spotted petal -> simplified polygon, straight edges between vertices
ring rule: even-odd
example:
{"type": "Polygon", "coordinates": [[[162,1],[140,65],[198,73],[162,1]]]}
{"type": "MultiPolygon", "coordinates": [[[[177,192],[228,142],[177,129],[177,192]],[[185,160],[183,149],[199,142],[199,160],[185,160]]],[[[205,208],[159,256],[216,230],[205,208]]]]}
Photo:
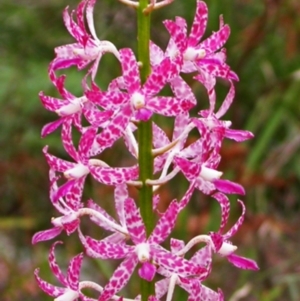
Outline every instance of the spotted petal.
{"type": "Polygon", "coordinates": [[[69,285],[69,286],[72,290],[77,291],[79,287],[79,279],[81,266],[83,258],[83,253],[81,253],[74,257],[73,257],[71,261],[70,262],[67,273],[67,281],[69,285]]]}
{"type": "Polygon", "coordinates": [[[130,198],[127,198],[124,203],[125,215],[125,220],[128,231],[133,242],[136,244],[142,243],[146,241],[146,230],[139,210],[136,205],[134,200],[130,198]]]}
{"type": "Polygon", "coordinates": [[[136,256],[128,256],[119,266],[115,271],[111,278],[110,279],[109,283],[104,287],[103,291],[98,300],[99,301],[106,301],[110,299],[114,295],[118,292],[126,285],[134,270],[138,262],[138,260],[136,256]]]}
{"type": "Polygon", "coordinates": [[[91,249],[97,254],[98,254],[97,258],[106,259],[116,259],[125,258],[128,254],[128,253],[132,252],[132,248],[128,246],[119,244],[116,244],[108,242],[96,240],[88,236],[86,238],[86,245],[91,249]]]}

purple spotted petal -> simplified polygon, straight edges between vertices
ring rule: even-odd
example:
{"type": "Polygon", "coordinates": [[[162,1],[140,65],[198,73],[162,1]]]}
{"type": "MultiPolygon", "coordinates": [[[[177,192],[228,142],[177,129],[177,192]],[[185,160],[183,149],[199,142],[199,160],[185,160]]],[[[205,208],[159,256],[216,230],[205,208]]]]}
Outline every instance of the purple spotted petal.
{"type": "Polygon", "coordinates": [[[124,203],[125,201],[128,197],[128,192],[127,185],[125,184],[120,184],[122,185],[117,185],[115,188],[114,194],[115,200],[115,204],[116,212],[120,221],[121,225],[126,225],[125,218],[124,203]]]}
{"type": "Polygon", "coordinates": [[[63,172],[74,167],[75,165],[75,163],[73,163],[63,160],[52,155],[48,153],[48,146],[45,146],[43,149],[44,154],[48,164],[50,167],[52,169],[56,171],[63,172]]]}
{"type": "Polygon", "coordinates": [[[142,89],[144,92],[146,96],[153,96],[160,92],[160,91],[165,85],[168,81],[169,79],[175,75],[176,71],[174,68],[174,65],[169,58],[165,58],[159,65],[153,67],[153,69],[142,89]]]}
{"type": "Polygon", "coordinates": [[[190,110],[194,105],[190,99],[180,99],[180,100],[174,97],[160,96],[158,97],[154,97],[150,99],[147,103],[147,108],[156,113],[161,115],[168,116],[175,116],[183,113],[190,110]]]}
{"type": "Polygon", "coordinates": [[[58,287],[51,284],[43,280],[38,276],[39,270],[40,269],[36,269],[34,273],[35,277],[36,280],[39,286],[44,292],[53,297],[57,297],[63,294],[66,290],[65,288],[58,287]]]}
{"type": "Polygon", "coordinates": [[[128,48],[126,48],[120,50],[120,58],[122,66],[123,73],[123,77],[124,81],[129,93],[133,93],[141,88],[140,78],[138,65],[134,54],[132,50],[128,48]]]}
{"type": "Polygon", "coordinates": [[[165,132],[158,126],[154,123],[152,123],[153,137],[153,144],[155,148],[159,148],[169,144],[170,142],[170,141],[165,132]]]}
{"type": "Polygon", "coordinates": [[[179,251],[184,248],[185,244],[184,241],[172,238],[171,238],[170,242],[171,248],[172,253],[177,253],[175,252],[179,251]]]}
{"type": "Polygon", "coordinates": [[[67,276],[67,281],[69,285],[69,286],[72,290],[77,291],[79,287],[79,279],[81,266],[83,258],[83,253],[81,253],[76,256],[72,258],[68,267],[67,276]]]}
{"type": "MultiPolygon", "coordinates": [[[[79,183],[78,179],[73,179],[66,182],[62,185],[54,192],[53,193],[51,197],[52,201],[52,202],[56,202],[60,199],[59,198],[66,196],[67,193],[71,191],[74,186],[78,184],[79,186],[79,183]]],[[[80,184],[82,186],[85,184],[82,182],[80,184]]]]}
{"type": "Polygon", "coordinates": [[[54,131],[64,122],[64,118],[61,118],[57,120],[49,123],[45,125],[42,129],[41,133],[41,137],[44,138],[48,135],[54,131]]]}
{"type": "Polygon", "coordinates": [[[242,207],[242,213],[238,220],[226,234],[224,234],[224,240],[226,240],[235,235],[241,226],[244,220],[245,215],[246,211],[246,208],[243,202],[239,200],[238,201],[239,203],[242,207]]]}
{"type": "Polygon", "coordinates": [[[220,193],[216,193],[212,195],[219,203],[221,208],[221,221],[220,225],[219,232],[222,232],[224,229],[228,221],[230,208],[230,204],[229,200],[224,194],[220,193]]]}
{"type": "Polygon", "coordinates": [[[189,202],[191,198],[195,188],[195,184],[193,183],[191,184],[190,185],[188,189],[182,198],[179,203],[180,209],[181,210],[182,210],[186,207],[189,202]]]}
{"type": "Polygon", "coordinates": [[[201,293],[201,300],[221,301],[223,301],[224,300],[222,291],[219,290],[218,293],[203,285],[202,284],[201,293]]]}
{"type": "Polygon", "coordinates": [[[169,284],[169,278],[166,278],[156,282],[155,285],[155,292],[156,296],[159,300],[167,293],[169,284]]]}
{"type": "Polygon", "coordinates": [[[52,245],[49,254],[49,259],[48,257],[50,267],[52,271],[52,272],[55,276],[64,286],[68,287],[68,282],[66,278],[63,274],[56,261],[54,251],[57,244],[62,244],[62,242],[60,241],[58,241],[53,244],[52,245]]]}
{"type": "Polygon", "coordinates": [[[154,43],[151,40],[150,43],[150,58],[151,66],[158,65],[164,58],[164,54],[162,50],[154,43]]]}
{"type": "Polygon", "coordinates": [[[206,271],[206,269],[202,266],[196,265],[189,261],[185,259],[168,252],[158,245],[150,245],[151,250],[153,254],[153,260],[159,265],[165,269],[171,272],[173,272],[179,275],[180,276],[185,277],[194,276],[202,273],[206,271]]]}
{"type": "Polygon", "coordinates": [[[127,198],[124,203],[125,215],[125,220],[128,231],[133,242],[136,244],[142,243],[146,241],[146,231],[145,226],[142,220],[140,212],[136,205],[134,200],[130,198],[127,198]]]}
{"type": "Polygon", "coordinates": [[[128,101],[128,97],[129,98],[127,94],[119,91],[110,91],[104,92],[95,90],[93,91],[87,91],[86,94],[87,98],[92,102],[98,105],[107,110],[111,110],[110,109],[114,110],[118,109],[121,105],[127,101],[128,101]]]}
{"type": "Polygon", "coordinates": [[[202,49],[206,50],[206,53],[209,54],[214,52],[223,47],[226,42],[227,41],[230,34],[230,27],[227,25],[221,28],[221,29],[214,33],[209,37],[207,39],[200,43],[199,48],[202,49]]]}
{"type": "MultiPolygon", "coordinates": [[[[171,36],[172,40],[175,44],[180,53],[183,53],[185,50],[187,46],[186,32],[183,30],[182,29],[182,24],[179,25],[179,19],[177,19],[177,22],[174,22],[170,20],[165,20],[163,23],[169,32],[171,36]]],[[[169,43],[168,48],[169,51],[172,46],[169,43]]]]}
{"type": "Polygon", "coordinates": [[[79,157],[77,152],[73,143],[72,136],[72,119],[70,118],[66,118],[65,121],[62,126],[61,136],[63,145],[67,153],[72,157],[74,161],[79,161],[79,157]]]}
{"type": "Polygon", "coordinates": [[[87,236],[86,239],[86,245],[96,253],[98,254],[98,258],[105,259],[119,259],[124,258],[132,251],[131,247],[119,244],[114,244],[109,242],[99,241],[87,236]]]}
{"type": "Polygon", "coordinates": [[[77,179],[73,182],[77,184],[75,185],[71,185],[70,189],[69,189],[65,196],[65,202],[70,209],[74,211],[76,211],[84,205],[81,203],[81,199],[83,191],[85,179],[87,177],[83,177],[81,178],[77,179]]]}
{"type": "Polygon", "coordinates": [[[201,166],[198,164],[190,161],[184,158],[179,157],[175,157],[174,160],[178,166],[184,174],[188,180],[192,180],[196,177],[198,177],[201,170],[201,166]]]}
{"type": "Polygon", "coordinates": [[[175,96],[180,99],[184,99],[189,100],[190,104],[191,102],[191,107],[195,105],[196,105],[197,101],[193,92],[191,88],[180,76],[173,78],[170,83],[170,85],[175,96]]]}
{"type": "Polygon", "coordinates": [[[47,110],[51,111],[55,111],[59,109],[63,106],[68,104],[70,102],[67,100],[63,100],[49,96],[46,95],[42,92],[40,92],[39,95],[41,101],[43,105],[47,110]]]}
{"type": "Polygon", "coordinates": [[[171,233],[175,225],[177,218],[178,214],[180,211],[180,207],[177,201],[176,201],[171,202],[171,203],[166,211],[159,220],[155,228],[150,236],[148,240],[149,243],[154,243],[159,244],[163,242],[171,233]]]}
{"type": "Polygon", "coordinates": [[[112,146],[114,142],[122,136],[128,124],[133,113],[133,108],[128,104],[126,104],[122,106],[122,107],[113,117],[109,125],[96,137],[97,141],[101,148],[102,149],[108,148],[108,147],[112,146]]]}
{"type": "Polygon", "coordinates": [[[138,258],[135,256],[128,256],[119,266],[115,271],[111,278],[110,279],[109,283],[105,286],[103,291],[98,300],[99,301],[106,301],[110,299],[114,295],[118,292],[126,285],[130,278],[138,262],[138,258]]]}
{"type": "Polygon", "coordinates": [[[191,46],[195,46],[199,41],[202,37],[204,35],[207,24],[208,16],[208,9],[206,4],[202,1],[197,1],[197,5],[195,14],[190,34],[188,40],[188,45],[191,46]]]}
{"type": "Polygon", "coordinates": [[[212,250],[211,246],[207,245],[199,250],[192,256],[190,260],[196,264],[202,265],[202,266],[206,267],[207,270],[199,277],[201,280],[205,280],[211,272],[212,268],[211,263],[212,265],[212,250]]]}
{"type": "Polygon", "coordinates": [[[135,180],[138,176],[138,166],[120,168],[100,167],[91,165],[90,167],[89,165],[90,172],[95,179],[99,182],[108,185],[117,185],[122,184],[128,181],[135,180]]]}
{"type": "Polygon", "coordinates": [[[228,110],[232,103],[235,95],[235,88],[233,83],[230,79],[230,89],[226,97],[221,106],[216,114],[216,116],[218,119],[224,115],[228,110]]]}
{"type": "Polygon", "coordinates": [[[83,163],[84,163],[88,162],[83,159],[86,159],[88,157],[89,151],[93,144],[97,132],[97,128],[93,127],[90,127],[86,129],[81,138],[79,142],[78,153],[79,157],[83,163]]]}

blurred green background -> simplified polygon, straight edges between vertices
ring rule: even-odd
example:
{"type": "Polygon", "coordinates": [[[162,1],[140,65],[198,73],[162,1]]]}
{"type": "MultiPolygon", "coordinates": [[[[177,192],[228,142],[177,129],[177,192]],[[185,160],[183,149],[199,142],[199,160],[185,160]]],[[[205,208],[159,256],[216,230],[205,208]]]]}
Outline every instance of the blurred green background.
{"type": "MultiPolygon", "coordinates": [[[[300,158],[299,154],[300,138],[300,2],[296,0],[206,0],[209,7],[209,23],[206,36],[218,28],[218,20],[220,13],[231,27],[231,35],[227,44],[228,62],[240,77],[240,82],[236,84],[237,93],[234,104],[225,118],[233,121],[233,128],[251,130],[256,138],[247,143],[239,144],[226,141],[222,151],[223,157],[220,169],[225,171],[225,176],[244,184],[248,194],[242,198],[247,206],[247,214],[243,227],[232,241],[239,246],[238,254],[256,259],[261,269],[256,273],[239,270],[233,267],[224,259],[217,258],[208,285],[215,289],[219,287],[224,291],[226,299],[232,301],[245,300],[249,301],[300,300],[300,237],[299,233],[300,217],[300,158]]],[[[62,148],[58,131],[44,139],[40,139],[40,130],[44,124],[55,119],[55,115],[46,111],[40,103],[37,94],[42,90],[48,95],[59,96],[48,79],[47,66],[54,56],[53,47],[73,42],[62,22],[62,10],[68,5],[74,9],[78,2],[63,0],[0,0],[0,102],[1,106],[0,135],[0,299],[4,301],[22,301],[53,300],[38,289],[32,274],[35,267],[41,267],[41,276],[50,282],[56,283],[49,271],[47,257],[50,242],[31,247],[31,237],[36,231],[50,228],[50,218],[56,214],[48,201],[48,169],[41,151],[44,144],[49,144],[51,152],[61,157],[66,156],[62,148]]],[[[98,0],[95,12],[96,27],[99,38],[113,41],[118,48],[127,47],[136,47],[135,12],[114,0],[98,0]]],[[[219,206],[209,199],[196,195],[188,211],[181,215],[174,236],[183,238],[218,229],[220,217],[219,206]]],[[[162,20],[179,15],[185,17],[191,25],[194,13],[196,0],[175,0],[173,4],[153,14],[152,39],[164,48],[168,40],[168,35],[162,24],[162,20]]],[[[101,63],[98,84],[104,88],[121,70],[112,56],[106,55],[101,63]]],[[[82,250],[74,234],[70,237],[61,236],[67,243],[57,251],[59,263],[65,268],[69,259],[82,250]]],[[[98,262],[96,266],[86,261],[83,268],[83,278],[105,281],[112,271],[111,267],[98,262]]],[[[83,74],[72,69],[68,71],[67,89],[79,97],[82,93],[80,82],[83,74]]],[[[97,186],[89,180],[87,196],[92,195],[112,204],[111,189],[97,186]]],[[[167,203],[187,186],[183,183],[180,188],[167,187],[161,191],[163,202],[167,203]]],[[[200,108],[205,108],[208,100],[200,87],[195,86],[200,108]]],[[[231,215],[232,224],[239,217],[240,210],[233,197],[231,215]]],[[[112,153],[102,155],[114,163],[122,154],[122,149],[112,153]]],[[[225,82],[218,82],[218,100],[222,100],[226,92],[225,82]]],[[[178,290],[176,300],[183,300],[182,292],[178,290]]],[[[135,291],[134,285],[127,290],[135,291]]]]}

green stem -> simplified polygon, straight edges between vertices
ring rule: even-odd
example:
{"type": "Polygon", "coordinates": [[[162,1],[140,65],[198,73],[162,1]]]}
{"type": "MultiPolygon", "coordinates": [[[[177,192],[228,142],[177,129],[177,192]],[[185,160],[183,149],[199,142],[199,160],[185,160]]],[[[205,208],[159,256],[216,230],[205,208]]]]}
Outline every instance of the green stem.
{"type": "MultiPolygon", "coordinates": [[[[153,192],[152,187],[145,184],[145,180],[153,178],[153,157],[151,153],[152,145],[152,119],[146,122],[141,122],[138,126],[139,162],[139,178],[143,183],[143,185],[139,192],[139,206],[142,218],[146,228],[147,238],[154,228],[154,217],[152,207],[153,192]]],[[[150,37],[150,14],[144,14],[143,11],[148,5],[148,0],[140,0],[137,12],[138,26],[138,59],[141,63],[140,74],[142,83],[145,83],[151,70],[150,63],[149,45],[150,37]]],[[[142,301],[147,301],[149,296],[155,294],[154,286],[154,282],[149,282],[141,279],[141,293],[142,301]]]]}

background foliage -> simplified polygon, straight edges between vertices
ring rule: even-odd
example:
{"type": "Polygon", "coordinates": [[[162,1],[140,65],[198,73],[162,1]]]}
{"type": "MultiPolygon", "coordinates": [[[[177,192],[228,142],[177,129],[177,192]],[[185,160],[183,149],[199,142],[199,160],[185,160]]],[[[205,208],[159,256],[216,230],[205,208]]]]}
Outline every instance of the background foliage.
{"type": "MultiPolygon", "coordinates": [[[[231,26],[232,34],[226,46],[230,65],[240,75],[235,103],[226,117],[233,121],[233,128],[247,129],[255,133],[255,139],[248,143],[238,145],[227,143],[223,149],[222,168],[230,178],[241,182],[247,190],[245,200],[248,210],[244,226],[234,240],[240,247],[239,253],[257,259],[261,270],[257,273],[239,271],[220,258],[216,261],[209,286],[223,288],[227,300],[259,300],[263,301],[282,300],[298,301],[300,294],[299,215],[300,203],[300,158],[299,154],[300,138],[300,18],[300,2],[296,0],[223,0],[208,0],[210,10],[207,34],[218,28],[218,17],[222,13],[226,22],[231,26]]],[[[42,277],[54,281],[48,271],[47,254],[50,242],[32,247],[30,243],[33,232],[50,227],[50,217],[56,215],[48,200],[48,169],[41,152],[43,145],[49,144],[54,154],[65,157],[58,134],[40,140],[40,130],[45,123],[54,120],[55,116],[42,108],[37,95],[41,89],[48,95],[58,96],[48,80],[47,70],[48,64],[54,57],[53,48],[72,41],[62,24],[61,12],[67,4],[74,8],[77,3],[66,0],[37,1],[33,0],[0,0],[0,58],[0,103],[1,107],[0,134],[0,299],[6,301],[52,300],[38,289],[33,278],[33,269],[38,266],[42,268],[42,277]]],[[[134,13],[116,1],[108,0],[99,0],[96,6],[96,25],[99,38],[112,41],[119,47],[136,47],[134,13]]],[[[190,211],[181,216],[176,229],[176,237],[190,237],[196,233],[217,229],[220,215],[218,206],[209,200],[196,195],[190,211]]],[[[195,5],[195,0],[176,0],[172,5],[154,14],[152,36],[154,41],[163,47],[169,36],[160,21],[179,15],[192,21],[195,5]]],[[[119,68],[112,56],[107,55],[101,63],[98,84],[105,88],[110,80],[119,74],[119,68]]],[[[63,266],[67,259],[75,255],[81,248],[76,237],[62,237],[66,243],[58,255],[63,266]]],[[[112,268],[97,262],[96,266],[86,262],[83,272],[87,278],[92,274],[97,281],[109,277],[112,268]]],[[[109,205],[110,189],[96,186],[90,180],[88,189],[91,194],[109,205]]],[[[77,96],[82,93],[79,83],[81,75],[73,70],[68,74],[68,88],[77,96]]],[[[182,188],[178,185],[162,190],[163,199],[167,202],[182,188]]],[[[206,103],[206,97],[200,87],[195,87],[199,102],[199,108],[206,103]]],[[[116,161],[123,153],[115,147],[116,153],[104,154],[105,160],[116,161]]],[[[233,199],[232,222],[238,217],[240,210],[233,199]]],[[[220,81],[218,95],[220,101],[227,90],[220,81]]],[[[128,289],[135,291],[134,285],[128,289]]],[[[182,297],[178,291],[178,301],[182,297]]]]}

